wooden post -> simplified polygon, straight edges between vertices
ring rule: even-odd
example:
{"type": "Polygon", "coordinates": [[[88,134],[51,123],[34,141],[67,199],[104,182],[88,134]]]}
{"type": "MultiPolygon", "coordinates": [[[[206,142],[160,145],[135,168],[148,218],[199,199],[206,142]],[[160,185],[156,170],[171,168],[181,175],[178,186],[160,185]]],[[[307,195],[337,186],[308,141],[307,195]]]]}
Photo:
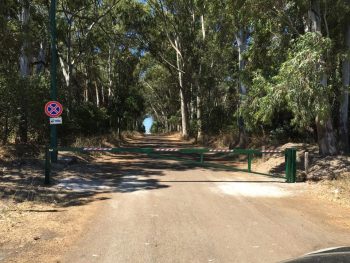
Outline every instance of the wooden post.
{"type": "Polygon", "coordinates": [[[304,157],[304,167],[306,175],[308,173],[309,165],[309,153],[307,152],[305,152],[304,157]]]}

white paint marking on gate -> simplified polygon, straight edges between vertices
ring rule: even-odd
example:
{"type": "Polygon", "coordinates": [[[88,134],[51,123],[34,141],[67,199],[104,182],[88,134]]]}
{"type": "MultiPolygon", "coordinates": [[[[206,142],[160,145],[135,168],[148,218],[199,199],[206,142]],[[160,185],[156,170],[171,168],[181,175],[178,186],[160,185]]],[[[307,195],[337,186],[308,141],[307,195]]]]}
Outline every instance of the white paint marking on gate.
{"type": "Polygon", "coordinates": [[[209,152],[234,152],[234,150],[224,149],[209,149],[209,152]]]}
{"type": "Polygon", "coordinates": [[[179,151],[179,149],[177,148],[156,148],[153,150],[160,152],[168,152],[179,151]]]}
{"type": "Polygon", "coordinates": [[[263,150],[262,153],[283,153],[283,151],[269,150],[263,150]]]}
{"type": "Polygon", "coordinates": [[[108,148],[94,147],[84,147],[83,150],[86,151],[112,151],[112,148],[108,148]]]}

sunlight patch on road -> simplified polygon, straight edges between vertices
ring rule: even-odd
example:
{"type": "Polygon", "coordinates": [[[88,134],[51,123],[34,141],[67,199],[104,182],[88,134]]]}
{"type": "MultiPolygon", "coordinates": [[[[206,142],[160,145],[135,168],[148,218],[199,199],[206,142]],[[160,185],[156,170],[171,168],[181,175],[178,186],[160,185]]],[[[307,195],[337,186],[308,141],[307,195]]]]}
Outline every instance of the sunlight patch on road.
{"type": "Polygon", "coordinates": [[[221,191],[225,194],[237,196],[254,197],[268,197],[273,198],[286,197],[291,195],[291,193],[284,189],[280,187],[273,185],[267,185],[263,183],[247,183],[244,182],[240,183],[218,183],[217,186],[221,191]]]}
{"type": "Polygon", "coordinates": [[[97,192],[95,193],[104,192],[111,192],[132,193],[141,194],[147,190],[156,188],[152,182],[138,178],[134,176],[125,176],[118,182],[112,179],[103,179],[74,177],[69,177],[59,180],[59,183],[55,186],[60,189],[68,190],[74,192],[97,192]]]}
{"type": "Polygon", "coordinates": [[[59,184],[57,186],[58,188],[62,188],[67,190],[71,190],[75,192],[99,191],[113,190],[115,188],[114,187],[106,185],[103,182],[88,180],[80,178],[72,177],[68,177],[70,178],[61,179],[59,184]]]}

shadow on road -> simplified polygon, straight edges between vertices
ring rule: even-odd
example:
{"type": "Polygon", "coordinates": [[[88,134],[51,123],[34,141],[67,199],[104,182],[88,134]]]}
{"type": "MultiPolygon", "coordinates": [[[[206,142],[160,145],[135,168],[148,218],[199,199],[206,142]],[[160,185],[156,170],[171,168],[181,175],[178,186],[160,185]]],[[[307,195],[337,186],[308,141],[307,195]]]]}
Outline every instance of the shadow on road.
{"type": "MultiPolygon", "coordinates": [[[[52,174],[52,185],[49,187],[43,185],[43,163],[41,162],[18,164],[12,166],[8,165],[4,171],[0,175],[0,198],[12,199],[16,201],[34,201],[50,203],[54,203],[58,206],[63,207],[82,205],[96,201],[102,201],[109,198],[102,195],[108,193],[132,193],[140,191],[149,191],[157,189],[165,189],[170,187],[169,183],[190,183],[221,182],[221,180],[215,181],[211,181],[201,180],[200,173],[197,180],[165,180],[161,180],[166,171],[175,171],[179,172],[204,167],[198,161],[199,155],[189,155],[185,157],[192,163],[178,162],[171,160],[149,158],[146,154],[112,154],[108,153],[98,155],[86,154],[85,162],[81,160],[74,164],[62,164],[53,165],[52,174]]],[[[139,147],[141,145],[148,147],[153,145],[171,147],[175,145],[178,147],[184,147],[184,143],[177,141],[163,141],[155,136],[153,137],[147,137],[147,142],[140,140],[128,145],[132,147],[139,147]]],[[[219,158],[215,157],[212,161],[217,162],[221,161],[225,164],[229,163],[231,168],[237,168],[242,164],[232,162],[233,160],[240,161],[239,159],[235,159],[231,156],[226,157],[222,156],[219,158]]],[[[206,162],[209,164],[203,168],[215,171],[227,171],[225,167],[211,166],[210,161],[211,156],[206,156],[206,162]]],[[[258,183],[277,182],[264,179],[265,181],[255,181],[244,180],[244,182],[260,182],[258,183]]],[[[168,154],[161,155],[166,158],[170,157],[168,154]]],[[[227,181],[222,182],[241,182],[241,181],[227,181]]],[[[186,146],[190,145],[186,142],[186,146]]]]}

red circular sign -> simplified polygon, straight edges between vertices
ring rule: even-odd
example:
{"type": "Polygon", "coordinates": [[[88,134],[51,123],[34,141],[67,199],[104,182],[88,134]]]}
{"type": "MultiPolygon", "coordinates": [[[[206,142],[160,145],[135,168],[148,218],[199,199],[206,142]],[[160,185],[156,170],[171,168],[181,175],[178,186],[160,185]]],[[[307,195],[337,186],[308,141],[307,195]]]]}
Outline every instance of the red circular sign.
{"type": "Polygon", "coordinates": [[[52,117],[58,117],[62,114],[63,110],[63,107],[59,102],[55,101],[50,101],[46,103],[45,108],[45,112],[47,116],[52,117]]]}

